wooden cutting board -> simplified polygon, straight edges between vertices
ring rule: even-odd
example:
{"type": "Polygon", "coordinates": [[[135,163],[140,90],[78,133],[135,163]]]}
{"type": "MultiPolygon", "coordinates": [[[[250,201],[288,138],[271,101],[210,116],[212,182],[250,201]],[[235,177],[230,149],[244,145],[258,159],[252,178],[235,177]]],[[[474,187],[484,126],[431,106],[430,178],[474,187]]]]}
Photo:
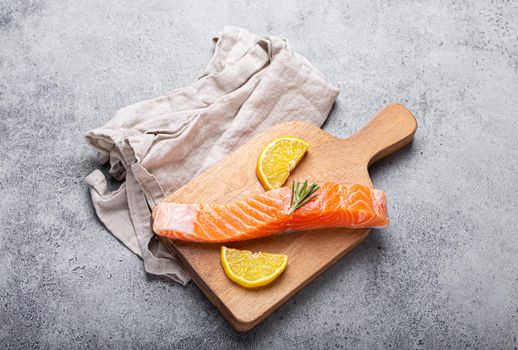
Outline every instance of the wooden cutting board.
{"type": "MultiPolygon", "coordinates": [[[[295,121],[278,124],[244,145],[170,196],[166,200],[181,203],[222,203],[235,200],[246,195],[264,191],[255,174],[256,160],[262,148],[275,138],[282,136],[296,136],[311,143],[308,152],[288,180],[316,182],[357,183],[372,187],[367,167],[374,162],[400,149],[411,141],[418,125],[412,114],[401,105],[389,105],[356,134],[346,139],[339,139],[308,123],[295,121]]],[[[177,255],[181,263],[191,273],[193,280],[235,329],[239,331],[250,330],[317,276],[350,251],[366,238],[369,229],[327,229],[284,234],[262,239],[231,244],[226,246],[250,250],[287,254],[290,262],[284,273],[270,285],[259,289],[245,289],[230,281],[226,276],[220,264],[220,244],[199,244],[176,241],[161,237],[162,241],[177,255]]],[[[397,193],[387,193],[388,201],[397,193]]]]}

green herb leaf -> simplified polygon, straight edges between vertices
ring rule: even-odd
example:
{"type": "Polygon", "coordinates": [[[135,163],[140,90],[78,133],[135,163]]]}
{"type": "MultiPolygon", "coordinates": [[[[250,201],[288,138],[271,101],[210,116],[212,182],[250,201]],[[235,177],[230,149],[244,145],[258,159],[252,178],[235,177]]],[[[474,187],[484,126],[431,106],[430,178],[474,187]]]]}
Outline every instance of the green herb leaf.
{"type": "Polygon", "coordinates": [[[299,191],[300,183],[295,186],[294,180],[292,183],[292,189],[291,194],[290,207],[288,213],[292,213],[306,204],[310,201],[314,199],[317,195],[312,195],[320,188],[317,184],[313,184],[308,187],[308,182],[306,179],[299,191]]]}

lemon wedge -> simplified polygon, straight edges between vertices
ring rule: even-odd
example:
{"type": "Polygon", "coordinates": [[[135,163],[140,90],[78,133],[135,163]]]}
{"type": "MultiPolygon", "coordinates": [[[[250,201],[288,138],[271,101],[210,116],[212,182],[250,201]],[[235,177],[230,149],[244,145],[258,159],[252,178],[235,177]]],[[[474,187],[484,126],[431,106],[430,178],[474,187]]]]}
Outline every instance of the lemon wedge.
{"type": "Polygon", "coordinates": [[[265,147],[261,152],[258,158],[256,169],[257,176],[265,189],[268,190],[279,188],[283,186],[291,172],[297,165],[306,153],[309,146],[309,143],[301,139],[293,137],[281,137],[274,140],[265,147]]]}
{"type": "Polygon", "coordinates": [[[253,253],[249,251],[230,248],[223,246],[221,248],[221,264],[227,276],[236,283],[244,287],[251,288],[255,288],[267,285],[276,279],[286,268],[288,261],[288,255],[262,253],[253,253]]]}

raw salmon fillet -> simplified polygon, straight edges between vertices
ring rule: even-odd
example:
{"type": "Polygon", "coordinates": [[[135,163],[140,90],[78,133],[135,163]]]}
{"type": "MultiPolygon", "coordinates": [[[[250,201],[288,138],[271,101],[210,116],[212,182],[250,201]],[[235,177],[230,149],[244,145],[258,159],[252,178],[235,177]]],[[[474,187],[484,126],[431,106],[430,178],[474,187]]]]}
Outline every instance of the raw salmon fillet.
{"type": "Polygon", "coordinates": [[[387,226],[389,221],[386,209],[386,198],[383,191],[356,184],[351,185],[326,183],[315,193],[317,197],[292,213],[288,213],[290,205],[291,188],[285,187],[258,194],[227,204],[182,204],[170,202],[162,202],[153,209],[153,230],[159,235],[181,240],[211,243],[254,239],[272,235],[287,231],[294,231],[336,227],[347,228],[379,228],[387,226]]]}

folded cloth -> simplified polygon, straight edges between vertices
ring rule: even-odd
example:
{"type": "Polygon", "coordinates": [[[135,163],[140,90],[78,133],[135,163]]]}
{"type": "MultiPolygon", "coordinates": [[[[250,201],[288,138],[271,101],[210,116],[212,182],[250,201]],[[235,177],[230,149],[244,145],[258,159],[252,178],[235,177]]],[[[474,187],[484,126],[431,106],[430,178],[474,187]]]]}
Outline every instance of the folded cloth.
{"type": "Polygon", "coordinates": [[[217,40],[215,51],[204,72],[191,86],[176,89],[162,96],[133,104],[120,110],[103,127],[89,131],[85,140],[96,150],[101,161],[110,163],[110,173],[116,180],[126,180],[117,190],[109,192],[105,175],[99,170],[95,170],[86,177],[95,211],[108,230],[137,255],[142,257],[147,273],[167,276],[185,285],[191,278],[172,254],[155,237],[150,225],[152,207],[192,178],[259,133],[278,123],[290,120],[301,120],[322,126],[338,94],[338,89],[328,83],[304,57],[292,51],[285,40],[274,37],[261,37],[236,27],[226,26],[217,40]]]}

